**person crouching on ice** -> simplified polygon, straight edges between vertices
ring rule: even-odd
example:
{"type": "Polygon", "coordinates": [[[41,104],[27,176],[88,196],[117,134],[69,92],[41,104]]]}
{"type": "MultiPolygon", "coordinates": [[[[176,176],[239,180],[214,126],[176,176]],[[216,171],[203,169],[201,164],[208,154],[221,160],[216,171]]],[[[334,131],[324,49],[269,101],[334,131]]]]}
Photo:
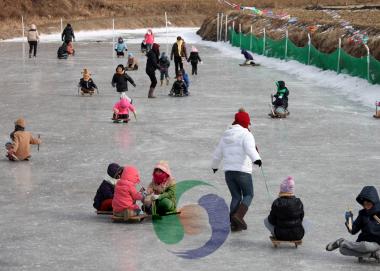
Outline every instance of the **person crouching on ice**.
{"type": "Polygon", "coordinates": [[[20,118],[15,123],[15,130],[10,135],[12,142],[8,142],[6,145],[7,153],[7,158],[12,161],[25,160],[29,160],[31,157],[30,148],[30,144],[37,145],[42,143],[40,139],[34,138],[30,132],[25,131],[26,123],[24,119],[20,118]]]}
{"type": "Polygon", "coordinates": [[[182,74],[180,71],[177,76],[177,80],[174,82],[171,90],[169,94],[169,96],[177,96],[181,97],[184,96],[188,96],[187,86],[184,80],[183,79],[182,74]]]}
{"type": "Polygon", "coordinates": [[[304,212],[303,205],[302,201],[294,195],[295,185],[293,177],[288,177],[280,184],[280,190],[279,197],[273,202],[271,210],[269,216],[264,221],[265,226],[269,230],[272,235],[272,237],[278,240],[289,241],[296,241],[300,240],[304,237],[305,231],[303,225],[304,212]]]}
{"type": "Polygon", "coordinates": [[[95,90],[97,87],[92,78],[91,79],[91,74],[87,68],[84,68],[82,72],[83,77],[81,78],[78,86],[80,87],[82,96],[83,95],[86,94],[90,94],[90,95],[94,94],[95,90]]]}
{"type": "Polygon", "coordinates": [[[245,63],[244,61],[243,65],[255,65],[255,63],[253,57],[247,50],[243,49],[241,50],[241,54],[243,54],[245,58],[245,63]]]}
{"type": "Polygon", "coordinates": [[[113,119],[116,123],[119,120],[123,120],[127,124],[130,119],[129,118],[129,111],[132,111],[136,116],[136,110],[134,106],[131,103],[128,97],[124,94],[123,94],[118,102],[114,105],[113,109],[114,113],[113,115],[113,119]]]}
{"type": "Polygon", "coordinates": [[[340,238],[333,242],[329,243],[326,247],[326,251],[332,251],[338,249],[342,255],[358,257],[360,259],[373,257],[380,263],[380,201],[377,190],[374,186],[365,186],[355,200],[364,207],[359,212],[358,216],[354,222],[352,212],[346,212],[346,222],[345,224],[349,232],[354,235],[360,232],[359,236],[355,242],[340,238]]]}
{"type": "Polygon", "coordinates": [[[123,171],[123,167],[115,163],[111,163],[108,167],[106,176],[105,176],[103,181],[99,187],[96,193],[94,200],[93,207],[98,211],[112,211],[112,202],[114,195],[114,191],[115,185],[120,178],[123,171]]]}
{"type": "Polygon", "coordinates": [[[140,175],[137,169],[133,166],[125,165],[120,179],[115,186],[114,197],[112,202],[113,214],[116,217],[123,217],[125,221],[131,217],[144,214],[136,203],[136,201],[143,201],[143,194],[140,192],[138,192],[135,186],[140,183],[140,175]]]}
{"type": "Polygon", "coordinates": [[[147,193],[148,195],[144,201],[144,205],[148,213],[152,213],[152,203],[154,200],[156,214],[163,215],[167,213],[176,211],[176,184],[175,180],[172,176],[168,163],[165,161],[159,161],[154,168],[152,176],[152,181],[149,185],[147,189],[147,193]]]}

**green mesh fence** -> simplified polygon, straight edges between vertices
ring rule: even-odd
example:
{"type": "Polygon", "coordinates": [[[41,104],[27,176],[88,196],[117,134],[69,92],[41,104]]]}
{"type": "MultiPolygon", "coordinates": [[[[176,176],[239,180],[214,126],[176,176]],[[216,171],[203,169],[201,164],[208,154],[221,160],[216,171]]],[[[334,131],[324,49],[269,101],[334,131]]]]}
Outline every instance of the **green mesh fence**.
{"type": "Polygon", "coordinates": [[[325,53],[321,52],[312,45],[307,45],[304,47],[298,47],[290,40],[285,38],[280,40],[273,40],[269,38],[266,38],[264,51],[264,39],[248,34],[237,33],[232,29],[230,29],[230,43],[234,46],[251,51],[257,54],[265,54],[265,56],[289,60],[294,60],[304,64],[316,66],[323,70],[330,70],[366,79],[371,83],[376,84],[380,84],[380,61],[376,60],[374,57],[370,56],[368,65],[368,57],[357,58],[350,55],[343,50],[337,50],[332,53],[325,53]]]}

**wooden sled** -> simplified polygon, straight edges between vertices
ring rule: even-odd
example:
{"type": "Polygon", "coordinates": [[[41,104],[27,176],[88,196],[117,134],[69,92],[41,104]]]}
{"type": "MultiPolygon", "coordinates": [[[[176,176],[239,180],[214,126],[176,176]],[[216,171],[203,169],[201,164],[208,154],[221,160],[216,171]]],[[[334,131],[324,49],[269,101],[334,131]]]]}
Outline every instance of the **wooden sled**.
{"type": "Polygon", "coordinates": [[[274,247],[277,248],[281,243],[285,243],[294,244],[295,248],[296,248],[300,245],[302,245],[302,240],[288,241],[278,240],[272,236],[271,235],[270,239],[274,247]]]}
{"type": "Polygon", "coordinates": [[[99,215],[113,215],[113,211],[96,211],[96,214],[99,215]]]}
{"type": "Polygon", "coordinates": [[[92,96],[96,93],[98,95],[99,95],[99,91],[98,89],[94,89],[94,91],[82,91],[80,86],[79,88],[78,86],[78,96],[92,96]]]}
{"type": "Polygon", "coordinates": [[[112,218],[112,222],[117,222],[134,223],[139,223],[143,221],[149,215],[144,214],[144,215],[131,216],[131,217],[126,218],[112,215],[111,220],[112,218]]]}
{"type": "Polygon", "coordinates": [[[239,64],[239,66],[246,67],[244,66],[249,66],[254,67],[259,66],[261,65],[257,63],[253,64],[246,64],[242,63],[244,64],[239,64]]]}
{"type": "Polygon", "coordinates": [[[374,257],[358,257],[358,262],[361,263],[369,262],[374,261],[378,263],[379,265],[380,263],[380,259],[378,259],[374,257]]]}

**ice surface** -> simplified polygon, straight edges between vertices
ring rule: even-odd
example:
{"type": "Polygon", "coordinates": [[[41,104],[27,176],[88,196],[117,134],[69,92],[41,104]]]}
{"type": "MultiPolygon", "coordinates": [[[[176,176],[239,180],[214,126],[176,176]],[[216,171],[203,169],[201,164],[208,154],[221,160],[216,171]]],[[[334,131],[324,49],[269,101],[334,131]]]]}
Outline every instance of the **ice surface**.
{"type": "MultiPolygon", "coordinates": [[[[109,40],[97,43],[88,39],[75,44],[77,55],[67,60],[56,60],[57,42],[40,43],[37,59],[22,59],[21,44],[17,42],[0,42],[0,94],[0,142],[2,147],[13,128],[14,120],[23,115],[27,120],[27,129],[41,136],[43,142],[38,153],[34,146],[32,161],[13,163],[0,159],[0,199],[2,215],[0,222],[0,270],[237,270],[378,270],[379,266],[372,264],[358,264],[356,260],[333,253],[325,252],[324,247],[330,241],[340,237],[355,239],[349,236],[343,224],[345,209],[352,208],[355,214],[359,208],[354,200],[363,185],[375,185],[380,189],[379,173],[380,153],[379,137],[380,129],[379,122],[372,118],[373,109],[351,99],[334,88],[328,88],[294,74],[277,70],[262,58],[264,66],[256,68],[237,66],[242,61],[236,48],[219,51],[208,43],[199,43],[200,55],[205,63],[199,66],[199,77],[191,77],[191,96],[186,98],[168,98],[169,87],[157,87],[158,99],[150,100],[146,99],[149,83],[145,71],[145,57],[138,52],[139,45],[129,45],[140,59],[140,71],[130,72],[138,87],[130,89],[128,95],[133,98],[138,112],[138,120],[125,125],[111,123],[112,107],[119,97],[110,84],[116,65],[127,61],[112,58],[112,47],[109,40]],[[225,128],[232,122],[235,111],[243,105],[252,115],[253,130],[263,161],[264,172],[269,184],[271,196],[266,193],[263,176],[257,168],[254,173],[255,198],[246,218],[249,229],[241,233],[230,234],[223,246],[208,257],[196,260],[184,260],[169,252],[200,247],[211,235],[206,213],[200,213],[198,218],[204,223],[200,234],[186,237],[179,245],[166,245],[158,240],[149,221],[137,225],[113,224],[108,217],[95,216],[92,206],[92,200],[110,162],[136,165],[141,172],[143,185],[148,185],[154,164],[161,159],[168,160],[177,181],[188,179],[206,180],[215,187],[198,187],[184,195],[179,206],[196,203],[202,194],[215,193],[229,202],[230,197],[221,171],[214,175],[210,168],[211,154],[225,128]],[[273,249],[263,223],[271,204],[270,197],[276,197],[280,181],[288,175],[295,176],[297,194],[303,200],[307,218],[312,222],[312,229],[305,237],[303,245],[297,249],[285,247],[273,249]],[[290,117],[285,120],[272,120],[267,117],[269,98],[276,80],[285,80],[290,90],[290,117]],[[78,97],[76,87],[83,66],[89,68],[101,94],[94,97],[78,97]]],[[[192,44],[194,35],[185,33],[185,38],[192,44]]],[[[133,33],[130,39],[141,40],[139,34],[133,33]]]]}

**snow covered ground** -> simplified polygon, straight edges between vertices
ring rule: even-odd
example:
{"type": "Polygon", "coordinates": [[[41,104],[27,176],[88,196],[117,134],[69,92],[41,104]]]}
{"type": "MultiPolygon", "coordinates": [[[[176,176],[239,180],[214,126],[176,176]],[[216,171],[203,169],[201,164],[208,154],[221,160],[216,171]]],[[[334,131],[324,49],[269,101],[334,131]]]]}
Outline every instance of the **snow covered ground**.
{"type": "MultiPolygon", "coordinates": [[[[158,99],[150,100],[146,99],[149,83],[145,71],[145,57],[138,52],[141,34],[124,32],[130,42],[130,49],[140,58],[141,70],[129,73],[138,85],[128,91],[138,110],[138,120],[125,125],[111,123],[112,106],[119,98],[110,83],[116,65],[126,61],[112,58],[111,37],[85,36],[76,45],[77,55],[67,60],[56,60],[57,42],[41,42],[37,59],[22,59],[22,45],[18,42],[0,42],[0,116],[0,144],[4,144],[13,128],[14,120],[23,115],[27,120],[27,128],[36,135],[40,134],[43,141],[39,153],[34,146],[31,162],[10,163],[4,159],[0,159],[0,199],[2,215],[0,222],[0,270],[162,270],[233,270],[237,269],[296,270],[378,270],[379,266],[374,264],[358,264],[356,260],[325,251],[324,247],[330,241],[340,237],[351,239],[344,226],[344,211],[351,207],[355,214],[360,208],[354,199],[364,185],[375,185],[380,189],[378,174],[380,159],[379,122],[372,117],[378,86],[370,86],[364,81],[317,71],[302,65],[257,57],[263,66],[256,68],[237,66],[241,61],[238,49],[200,41],[194,34],[190,28],[182,33],[189,45],[197,42],[204,64],[200,65],[198,77],[191,77],[191,96],[186,98],[168,98],[169,86],[157,87],[158,99]],[[249,229],[241,233],[232,233],[221,247],[209,256],[194,260],[183,260],[171,252],[200,247],[210,238],[211,232],[206,212],[200,211],[195,219],[201,222],[196,235],[186,235],[183,241],[175,245],[166,245],[156,237],[151,220],[140,224],[113,224],[108,217],[96,216],[92,207],[92,200],[110,162],[136,165],[140,171],[143,185],[149,184],[154,164],[159,160],[168,160],[177,181],[194,179],[207,181],[215,187],[197,187],[187,192],[181,199],[179,207],[196,203],[203,194],[212,193],[224,198],[228,204],[230,197],[221,171],[214,175],[210,168],[211,154],[223,131],[232,122],[235,111],[243,105],[252,115],[253,130],[263,161],[263,169],[269,185],[270,195],[266,192],[262,171],[254,170],[255,199],[246,217],[249,229]],[[302,246],[297,249],[285,247],[273,249],[262,221],[268,214],[272,198],[278,194],[280,180],[291,174],[296,180],[296,193],[304,201],[306,216],[313,226],[306,235],[302,246]],[[285,120],[272,120],[267,117],[269,97],[277,80],[285,80],[290,90],[290,117],[285,120]],[[101,94],[94,97],[78,97],[76,87],[83,66],[89,68],[101,94]]],[[[171,32],[169,42],[174,42],[179,30],[171,32]]],[[[159,42],[167,41],[163,30],[159,42]]]]}

